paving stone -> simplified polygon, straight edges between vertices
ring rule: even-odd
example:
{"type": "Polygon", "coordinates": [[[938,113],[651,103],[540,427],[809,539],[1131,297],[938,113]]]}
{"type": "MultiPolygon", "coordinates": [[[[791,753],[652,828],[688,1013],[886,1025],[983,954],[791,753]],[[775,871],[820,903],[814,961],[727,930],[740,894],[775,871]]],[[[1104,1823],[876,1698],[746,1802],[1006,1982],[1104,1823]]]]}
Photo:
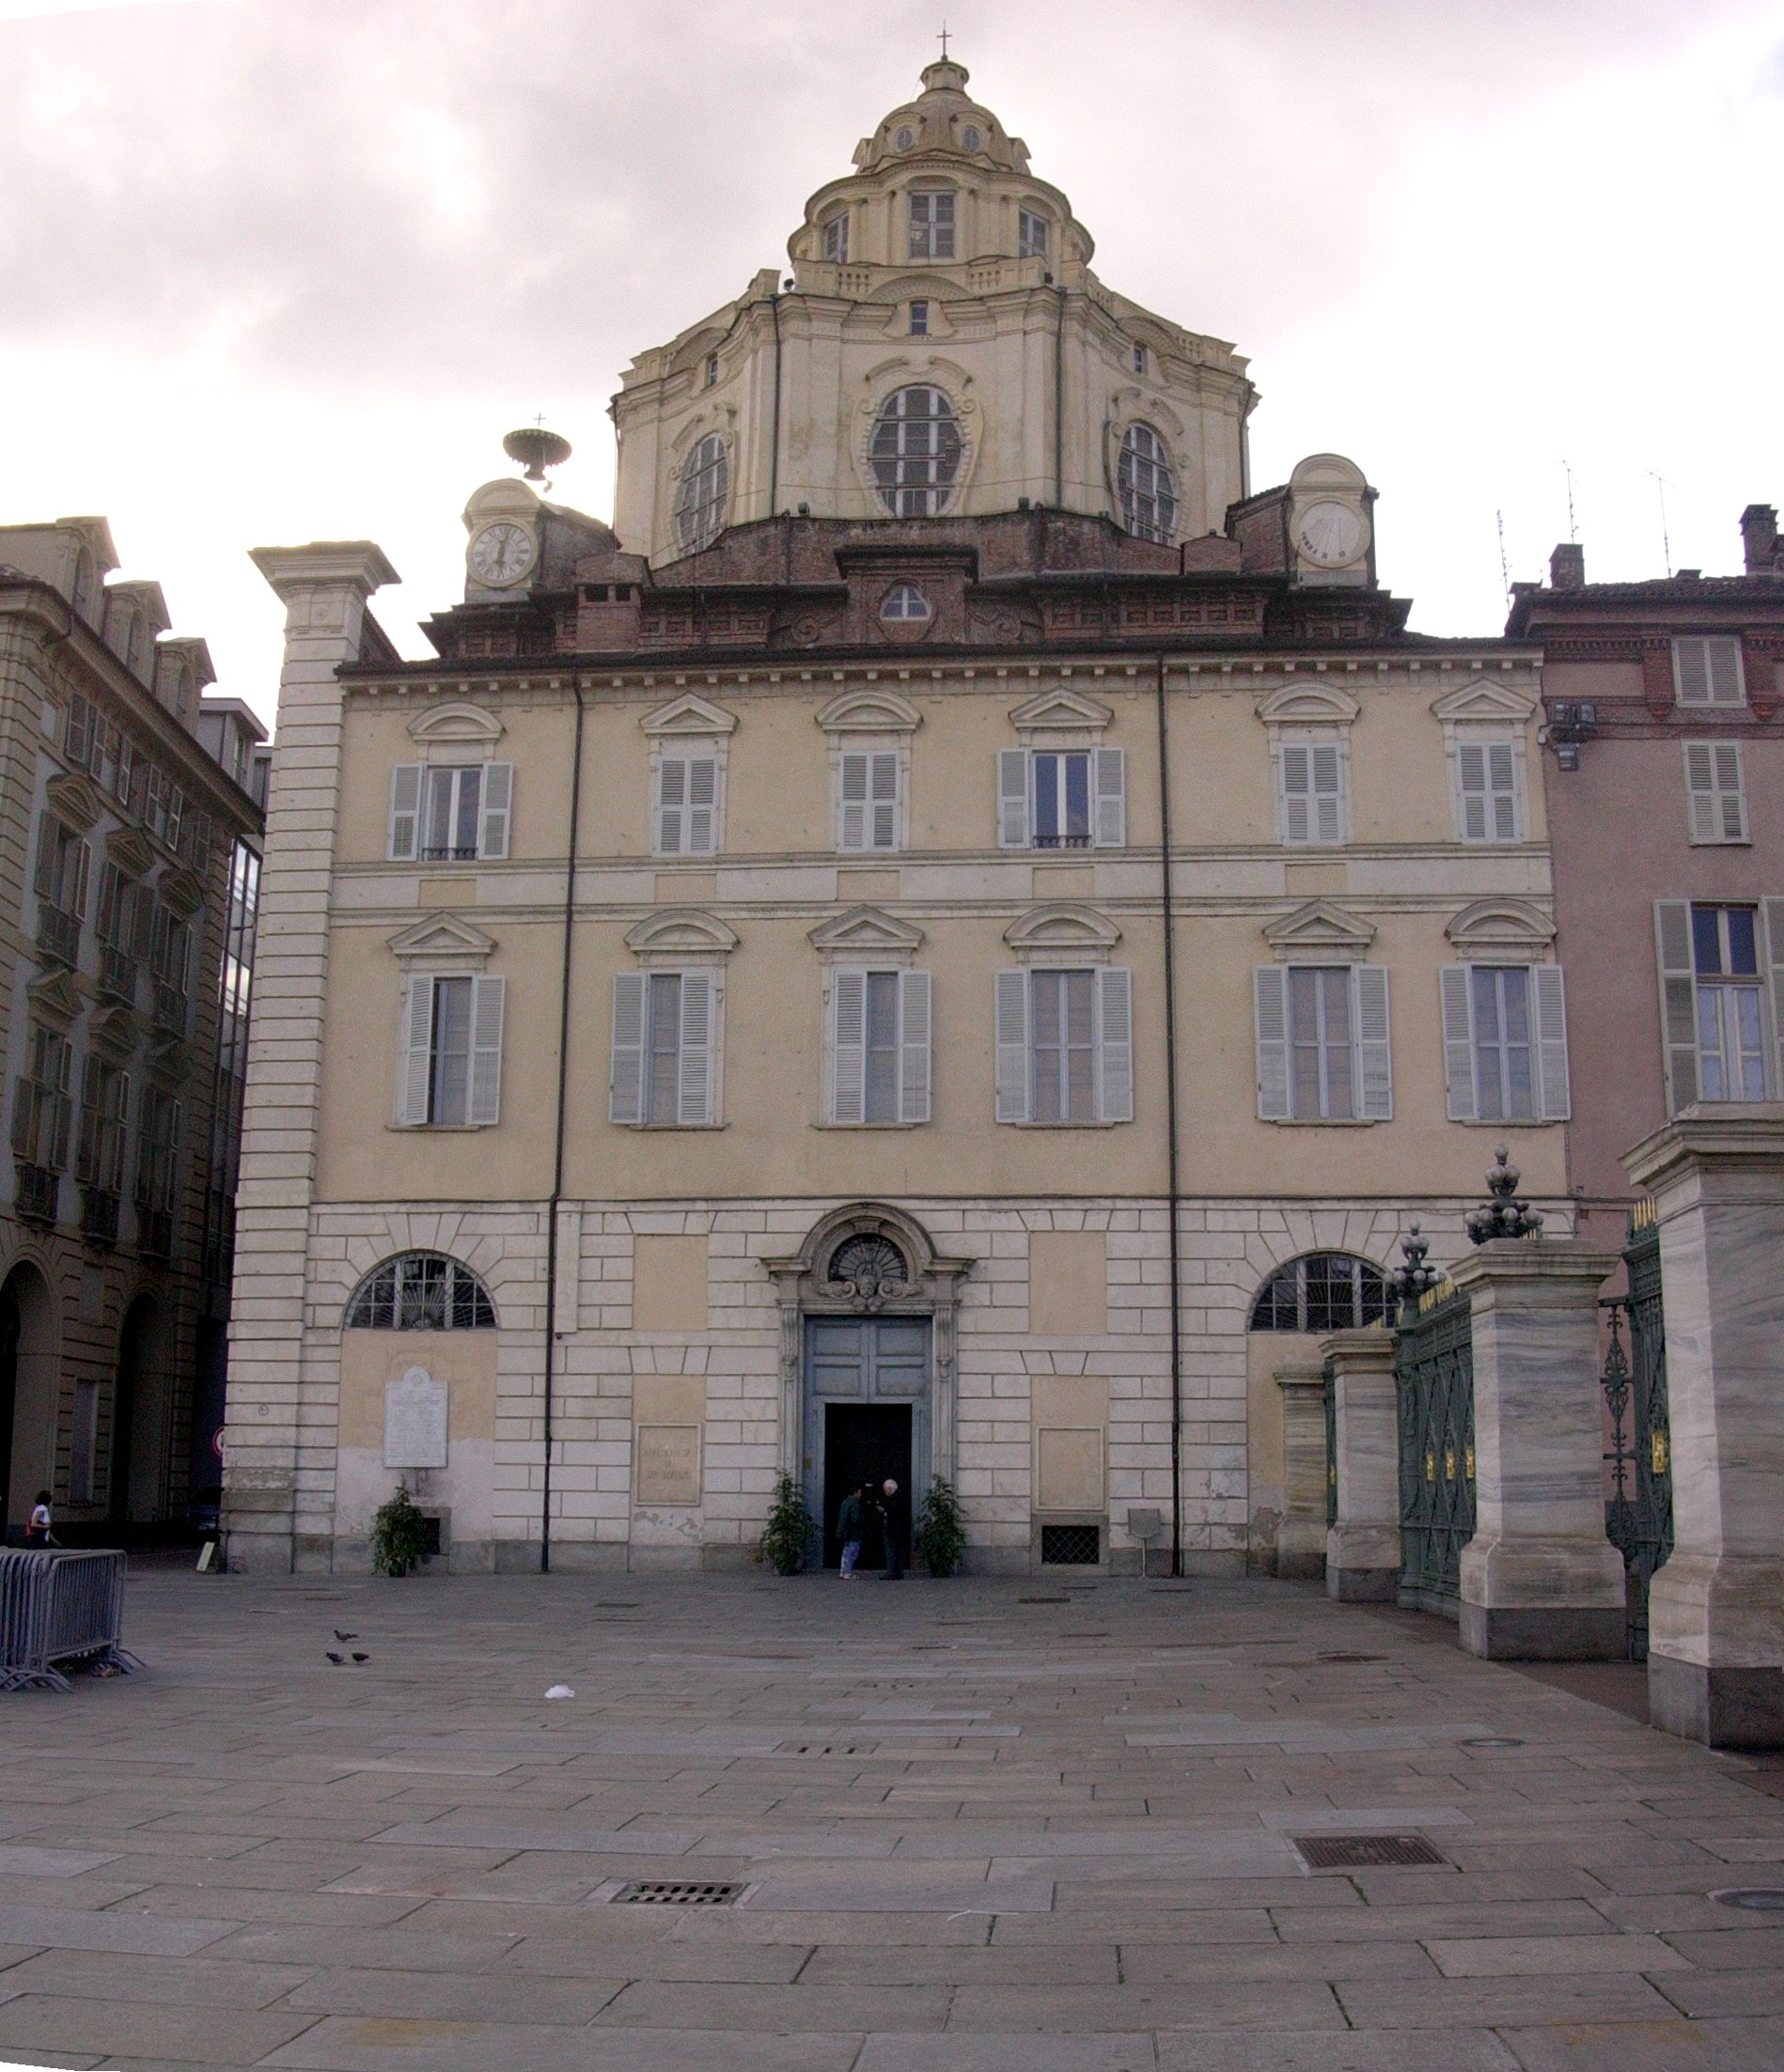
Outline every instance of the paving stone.
{"type": "Polygon", "coordinates": [[[603,1982],[540,1976],[516,1977],[387,1971],[332,1971],[309,1977],[289,1993],[284,2004],[293,2009],[330,2015],[351,2014],[429,2019],[585,2025],[605,2007],[627,1982],[616,1977],[603,1982]]]}
{"type": "Polygon", "coordinates": [[[166,1957],[187,1956],[228,1936],[238,1926],[234,1922],[210,1919],[176,1919],[135,1911],[123,1912],[0,1905],[0,1942],[62,1949],[112,1951],[166,1957]]]}
{"type": "Polygon", "coordinates": [[[319,2023],[299,2040],[258,2062],[280,2072],[488,2072],[493,2067],[524,2067],[526,2072],[850,2072],[863,2043],[859,2033],[752,2035],[748,2033],[604,2030],[596,2043],[587,2031],[551,2027],[399,2020],[378,2017],[331,2017],[319,2023]]]}
{"type": "Polygon", "coordinates": [[[1504,2042],[1484,2028],[1401,2033],[1251,2032],[1238,2037],[1165,2032],[1157,2037],[1158,2072],[1518,2072],[1518,2062],[1504,2042]]]}
{"type": "Polygon", "coordinates": [[[1523,2072],[1776,2072],[1784,2060],[1776,2023],[1736,2019],[1694,2021],[1675,2017],[1669,2019],[1617,2024],[1573,2023],[1537,2029],[1512,2028],[1502,2033],[1502,2040],[1523,2072]]]}
{"type": "Polygon", "coordinates": [[[42,1953],[5,1972],[4,1986],[10,1991],[157,2004],[253,2009],[266,2007],[312,1976],[306,1968],[190,1957],[173,1964],[160,1958],[97,1951],[55,1950],[42,1953]]]}
{"type": "Polygon", "coordinates": [[[203,2060],[236,2065],[251,2064],[303,2033],[315,2019],[314,2016],[122,2002],[107,2000],[29,1996],[0,2004],[0,2049],[31,2054],[25,2062],[39,2064],[38,2049],[98,2051],[107,2058],[122,2055],[203,2060]]]}

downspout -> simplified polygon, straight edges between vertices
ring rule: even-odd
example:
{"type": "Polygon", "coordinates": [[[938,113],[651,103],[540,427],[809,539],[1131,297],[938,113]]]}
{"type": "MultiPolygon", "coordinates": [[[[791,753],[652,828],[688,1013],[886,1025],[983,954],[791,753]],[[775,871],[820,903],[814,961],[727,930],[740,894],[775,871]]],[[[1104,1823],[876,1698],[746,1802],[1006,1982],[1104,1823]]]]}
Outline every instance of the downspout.
{"type": "Polygon", "coordinates": [[[1171,1379],[1171,1576],[1182,1575],[1182,1353],[1180,1212],[1180,1141],[1172,860],[1166,660],[1162,650],[1156,659],[1156,695],[1161,824],[1167,1132],[1168,1255],[1171,1296],[1169,1313],[1171,1379]]]}
{"type": "Polygon", "coordinates": [[[549,1202],[546,1265],[541,1540],[540,1573],[550,1573],[554,1427],[554,1393],[559,1208],[564,1189],[574,902],[586,706],[580,678],[571,678],[576,705],[561,956],[559,1040],[553,1185],[549,1202]]]}
{"type": "Polygon", "coordinates": [[[771,448],[771,475],[768,517],[773,518],[778,514],[778,460],[780,438],[782,376],[782,335],[778,309],[780,294],[776,290],[771,297],[771,313],[774,329],[774,366],[771,448]]]}

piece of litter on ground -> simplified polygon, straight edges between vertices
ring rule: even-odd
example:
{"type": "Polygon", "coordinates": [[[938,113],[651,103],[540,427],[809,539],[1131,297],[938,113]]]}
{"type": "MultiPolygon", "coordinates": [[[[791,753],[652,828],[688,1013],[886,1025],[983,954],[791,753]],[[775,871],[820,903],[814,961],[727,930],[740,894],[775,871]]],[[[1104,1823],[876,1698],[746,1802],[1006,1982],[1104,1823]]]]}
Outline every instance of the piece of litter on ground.
{"type": "Polygon", "coordinates": [[[546,1700],[555,1700],[572,1699],[575,1694],[573,1690],[567,1685],[557,1684],[548,1689],[545,1694],[546,1700]]]}

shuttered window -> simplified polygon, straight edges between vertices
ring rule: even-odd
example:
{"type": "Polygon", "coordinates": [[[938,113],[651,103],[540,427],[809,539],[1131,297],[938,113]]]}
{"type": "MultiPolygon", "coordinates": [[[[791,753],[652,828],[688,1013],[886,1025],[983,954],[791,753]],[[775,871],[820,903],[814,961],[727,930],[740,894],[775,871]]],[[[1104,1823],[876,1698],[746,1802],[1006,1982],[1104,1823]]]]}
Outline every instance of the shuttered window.
{"type": "Polygon", "coordinates": [[[869,971],[838,967],[830,979],[831,1122],[846,1125],[915,1124],[931,1119],[931,977],[922,971],[869,971]]]}
{"type": "Polygon", "coordinates": [[[1719,905],[1667,899],[1656,903],[1656,932],[1669,1113],[1675,1113],[1695,1101],[1761,1100],[1784,1081],[1777,1052],[1780,1009],[1784,1009],[1784,900],[1768,899],[1754,905],[1719,905]]]}
{"type": "Polygon", "coordinates": [[[1565,1120],[1571,1112],[1563,977],[1556,965],[1479,965],[1446,966],[1440,974],[1448,1114],[1451,1119],[1488,1122],[1565,1120]]]}
{"type": "Polygon", "coordinates": [[[659,759],[657,775],[656,849],[662,855],[701,855],[716,853],[719,776],[716,756],[664,756],[659,759]]]}
{"type": "Polygon", "coordinates": [[[996,1117],[999,1121],[1046,1124],[1131,1121],[1134,1111],[1131,972],[1107,967],[1084,970],[1000,971],[995,979],[996,1117]]]}
{"type": "Polygon", "coordinates": [[[837,846],[843,851],[891,850],[900,848],[900,756],[897,751],[843,751],[838,757],[837,846]]]}
{"type": "Polygon", "coordinates": [[[1469,843],[1510,843],[1521,838],[1515,747],[1509,741],[1463,741],[1457,748],[1461,839],[1469,843]]]}
{"type": "Polygon", "coordinates": [[[408,981],[403,1008],[402,1052],[399,1085],[399,1119],[407,1126],[488,1126],[498,1122],[506,983],[503,977],[415,974],[408,981]]]}
{"type": "Polygon", "coordinates": [[[391,861],[443,863],[505,859],[509,853],[513,775],[512,764],[489,763],[465,766],[397,765],[392,771],[387,851],[391,861]]]}
{"type": "Polygon", "coordinates": [[[1682,707],[1718,706],[1738,707],[1745,703],[1744,686],[1740,643],[1735,637],[1679,637],[1673,644],[1676,695],[1682,707]]]}
{"type": "Polygon", "coordinates": [[[1345,838],[1342,753],[1338,742],[1283,742],[1279,751],[1281,837],[1286,846],[1326,846],[1342,844],[1345,838]]]}
{"type": "Polygon", "coordinates": [[[1384,966],[1308,967],[1272,965],[1253,973],[1260,1118],[1302,1121],[1388,1120],[1393,1111],[1387,971],[1384,966]]]}
{"type": "Polygon", "coordinates": [[[1739,742],[1688,740],[1683,743],[1687,794],[1689,839],[1693,845],[1744,843],[1748,839],[1744,790],[1741,749],[1739,742]]]}
{"type": "Polygon", "coordinates": [[[614,1123],[667,1127],[705,1126],[716,1120],[716,1067],[718,1052],[718,974],[708,971],[617,974],[614,983],[609,1116],[614,1123]]]}
{"type": "Polygon", "coordinates": [[[998,760],[998,820],[1000,847],[1047,849],[1125,848],[1125,750],[1101,747],[1083,751],[1001,750],[998,760]]]}

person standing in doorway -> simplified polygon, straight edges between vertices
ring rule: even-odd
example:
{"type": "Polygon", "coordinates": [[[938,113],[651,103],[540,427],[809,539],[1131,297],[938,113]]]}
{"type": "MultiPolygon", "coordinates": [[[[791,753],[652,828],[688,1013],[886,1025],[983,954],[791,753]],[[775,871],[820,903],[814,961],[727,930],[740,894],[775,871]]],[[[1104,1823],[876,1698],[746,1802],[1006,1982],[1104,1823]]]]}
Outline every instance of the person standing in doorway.
{"type": "Polygon", "coordinates": [[[840,1580],[854,1580],[856,1564],[860,1556],[864,1529],[863,1486],[851,1489],[840,1504],[837,1520],[837,1533],[841,1545],[840,1580]]]}
{"type": "Polygon", "coordinates": [[[886,1564],[881,1580],[902,1580],[904,1571],[904,1554],[908,1519],[903,1494],[898,1482],[888,1477],[882,1485],[879,1507],[882,1515],[886,1564]]]}

